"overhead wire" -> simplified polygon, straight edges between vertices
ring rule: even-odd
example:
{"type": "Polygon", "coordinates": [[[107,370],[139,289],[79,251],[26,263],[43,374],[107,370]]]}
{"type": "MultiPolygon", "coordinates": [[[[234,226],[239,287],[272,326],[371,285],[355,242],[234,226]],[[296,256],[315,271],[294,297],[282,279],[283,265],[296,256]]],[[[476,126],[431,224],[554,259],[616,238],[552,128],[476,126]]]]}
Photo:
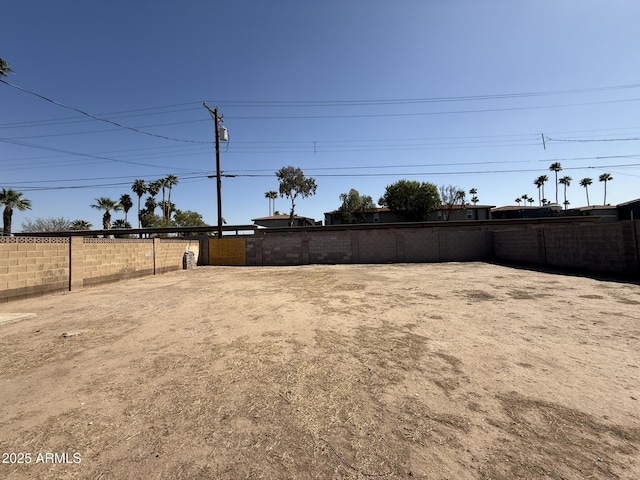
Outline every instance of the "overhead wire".
{"type": "Polygon", "coordinates": [[[149,132],[133,127],[126,126],[112,120],[94,115],[74,107],[66,105],[62,103],[47,97],[4,80],[0,79],[0,82],[8,85],[25,93],[32,95],[63,108],[71,110],[98,121],[104,122],[115,126],[141,134],[172,141],[188,143],[202,144],[212,142],[207,142],[191,140],[180,139],[163,135],[160,135],[149,132]]]}

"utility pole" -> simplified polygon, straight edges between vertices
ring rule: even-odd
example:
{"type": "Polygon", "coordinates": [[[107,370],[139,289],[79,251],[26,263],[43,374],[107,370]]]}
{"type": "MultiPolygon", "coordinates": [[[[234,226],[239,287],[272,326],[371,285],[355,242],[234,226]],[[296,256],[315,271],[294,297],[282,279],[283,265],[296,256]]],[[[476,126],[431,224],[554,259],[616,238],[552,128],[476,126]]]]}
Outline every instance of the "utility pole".
{"type": "Polygon", "coordinates": [[[219,123],[224,119],[219,117],[218,112],[218,107],[212,110],[204,101],[203,106],[208,110],[214,120],[215,130],[215,139],[216,161],[216,173],[217,195],[217,212],[218,222],[217,235],[218,239],[222,239],[222,216],[221,193],[221,177],[220,160],[219,137],[219,123]]]}

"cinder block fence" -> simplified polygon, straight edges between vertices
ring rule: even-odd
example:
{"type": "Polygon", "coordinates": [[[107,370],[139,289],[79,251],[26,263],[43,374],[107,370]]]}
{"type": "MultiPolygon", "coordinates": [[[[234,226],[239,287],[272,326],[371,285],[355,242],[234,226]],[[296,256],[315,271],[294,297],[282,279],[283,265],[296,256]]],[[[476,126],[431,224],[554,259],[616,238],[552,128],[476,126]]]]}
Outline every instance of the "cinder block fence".
{"type": "Polygon", "coordinates": [[[471,261],[496,261],[545,267],[558,267],[592,273],[603,273],[640,278],[640,221],[623,221],[607,223],[563,219],[559,221],[496,221],[326,227],[257,230],[251,235],[217,239],[209,237],[174,239],[115,239],[70,237],[0,237],[0,303],[36,295],[66,290],[73,290],[92,285],[183,268],[184,253],[192,251],[199,265],[233,265],[272,266],[283,265],[471,261]]]}
{"type": "Polygon", "coordinates": [[[92,285],[135,277],[154,274],[182,268],[184,251],[192,251],[198,258],[199,248],[199,240],[177,239],[115,239],[70,237],[0,237],[0,303],[50,293],[68,290],[73,290],[92,285]]]}

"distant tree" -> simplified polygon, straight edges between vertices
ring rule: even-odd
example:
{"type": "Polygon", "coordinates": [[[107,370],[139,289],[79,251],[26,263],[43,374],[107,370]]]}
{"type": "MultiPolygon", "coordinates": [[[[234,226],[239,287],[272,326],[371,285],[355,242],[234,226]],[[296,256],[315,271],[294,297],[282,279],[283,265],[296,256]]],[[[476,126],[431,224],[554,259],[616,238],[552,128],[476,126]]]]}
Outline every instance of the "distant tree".
{"type": "Polygon", "coordinates": [[[474,206],[475,205],[479,202],[479,197],[478,199],[477,194],[478,190],[475,188],[473,188],[469,190],[469,194],[472,196],[471,200],[471,204],[472,202],[474,206]]]}
{"type": "Polygon", "coordinates": [[[22,192],[18,192],[14,190],[2,188],[0,195],[0,206],[4,206],[3,217],[3,235],[11,235],[12,227],[12,217],[14,208],[20,211],[28,210],[31,209],[31,201],[22,197],[22,192]]]}
{"type": "Polygon", "coordinates": [[[125,215],[124,221],[127,222],[128,211],[132,208],[133,204],[133,202],[129,194],[122,194],[119,200],[120,205],[122,206],[122,210],[124,211],[125,215]]]}
{"type": "Polygon", "coordinates": [[[99,197],[95,199],[96,203],[91,205],[91,207],[100,210],[105,210],[103,217],[103,230],[109,230],[111,226],[111,210],[116,211],[122,210],[122,206],[118,202],[107,197],[99,197]]]}
{"type": "Polygon", "coordinates": [[[545,196],[544,187],[545,183],[549,180],[547,175],[541,175],[533,182],[536,186],[540,185],[539,190],[541,189],[542,199],[541,204],[544,205],[546,200],[545,196]]]}
{"type": "Polygon", "coordinates": [[[562,170],[561,164],[559,162],[555,162],[550,165],[549,170],[554,172],[555,174],[555,203],[558,204],[558,172],[562,170]]]}
{"type": "Polygon", "coordinates": [[[531,207],[532,206],[533,206],[532,204],[536,201],[531,197],[529,197],[528,200],[527,200],[531,207]]]}
{"type": "Polygon", "coordinates": [[[287,166],[282,168],[275,173],[280,183],[279,188],[280,196],[289,198],[291,200],[290,225],[293,226],[295,213],[295,201],[298,196],[305,198],[315,194],[317,186],[315,179],[305,177],[302,170],[291,166],[287,166]]]}
{"type": "Polygon", "coordinates": [[[523,194],[521,197],[521,199],[523,200],[525,207],[527,202],[528,202],[529,198],[528,194],[523,194]]]}
{"type": "Polygon", "coordinates": [[[589,186],[592,184],[592,179],[587,177],[585,178],[584,178],[580,181],[580,185],[584,187],[585,189],[587,201],[587,205],[589,206],[590,204],[589,200],[588,187],[589,186]]]}
{"type": "Polygon", "coordinates": [[[47,219],[37,218],[33,221],[26,219],[22,224],[22,233],[45,232],[65,231],[71,229],[72,223],[71,221],[62,217],[57,218],[45,218],[47,219]]]}
{"type": "Polygon", "coordinates": [[[387,207],[391,210],[399,213],[405,217],[408,221],[422,221],[426,219],[430,212],[435,211],[440,205],[440,198],[437,186],[433,183],[404,180],[400,180],[387,186],[384,195],[379,199],[378,204],[387,207]]]}
{"type": "Polygon", "coordinates": [[[564,206],[565,211],[567,208],[568,210],[568,205],[571,203],[567,200],[564,200],[563,204],[564,206]]]}
{"type": "MultiPolygon", "coordinates": [[[[204,226],[208,225],[204,222],[202,215],[194,211],[189,210],[183,211],[177,209],[174,215],[173,223],[177,226],[187,227],[198,226],[204,226]]],[[[187,232],[183,232],[180,236],[201,235],[209,233],[207,232],[201,232],[197,233],[187,232]]]]}
{"type": "Polygon", "coordinates": [[[270,191],[265,192],[265,198],[268,199],[269,205],[269,216],[271,216],[272,212],[275,208],[275,200],[277,199],[278,193],[278,192],[272,190],[270,191]],[[273,209],[272,207],[273,204],[273,209]]]}
{"type": "Polygon", "coordinates": [[[80,220],[75,220],[71,223],[70,230],[89,230],[92,228],[92,224],[88,221],[79,219],[80,220]]]}
{"type": "Polygon", "coordinates": [[[515,200],[518,205],[520,206],[521,202],[522,202],[522,198],[521,197],[517,197],[515,200]]]}
{"type": "MultiPolygon", "coordinates": [[[[120,230],[126,229],[130,229],[132,228],[131,224],[127,221],[123,219],[116,219],[112,224],[113,229],[120,230]]],[[[115,239],[116,238],[130,238],[131,235],[127,234],[114,234],[115,239]]]]}
{"type": "Polygon", "coordinates": [[[446,211],[446,219],[450,221],[453,210],[456,206],[464,206],[465,200],[466,192],[458,187],[452,185],[446,186],[442,185],[439,190],[441,205],[446,211]]]}
{"type": "Polygon", "coordinates": [[[171,202],[171,195],[173,187],[179,183],[178,177],[174,175],[170,174],[164,179],[167,189],[168,187],[168,196],[167,201],[168,203],[164,205],[167,209],[166,211],[163,209],[165,219],[169,219],[172,212],[171,207],[173,205],[171,202]]]}
{"type": "Polygon", "coordinates": [[[112,222],[112,228],[117,229],[130,229],[132,228],[131,224],[127,221],[123,219],[118,219],[112,222]]]}
{"type": "Polygon", "coordinates": [[[206,226],[207,224],[205,223],[201,214],[197,212],[189,210],[184,211],[180,210],[176,210],[174,217],[174,222],[176,226],[182,226],[186,227],[191,226],[206,226]]]}
{"type": "Polygon", "coordinates": [[[3,77],[8,75],[6,74],[13,72],[8,63],[4,59],[0,58],[0,80],[2,76],[3,77]]]}
{"type": "Polygon", "coordinates": [[[347,193],[340,194],[339,197],[342,202],[341,206],[338,209],[338,213],[343,223],[361,223],[366,221],[367,214],[376,211],[376,206],[371,197],[366,195],[361,195],[356,189],[352,189],[347,193]]]}
{"type": "Polygon", "coordinates": [[[607,182],[613,180],[613,178],[611,174],[607,173],[604,173],[599,176],[599,181],[604,182],[604,196],[603,205],[606,205],[607,185],[607,182]]]}
{"type": "Polygon", "coordinates": [[[566,197],[567,187],[570,186],[571,180],[572,182],[572,177],[568,176],[562,176],[564,177],[560,178],[559,183],[563,185],[564,187],[564,200],[565,210],[567,209],[567,205],[569,204],[566,197]]]}
{"type": "Polygon", "coordinates": [[[145,210],[142,214],[147,214],[153,215],[155,214],[155,210],[158,205],[154,197],[152,196],[148,196],[145,202],[145,210]]]}
{"type": "Polygon", "coordinates": [[[172,203],[167,200],[159,202],[159,206],[160,206],[163,213],[162,218],[167,222],[171,220],[171,216],[175,210],[175,204],[172,203]]]}

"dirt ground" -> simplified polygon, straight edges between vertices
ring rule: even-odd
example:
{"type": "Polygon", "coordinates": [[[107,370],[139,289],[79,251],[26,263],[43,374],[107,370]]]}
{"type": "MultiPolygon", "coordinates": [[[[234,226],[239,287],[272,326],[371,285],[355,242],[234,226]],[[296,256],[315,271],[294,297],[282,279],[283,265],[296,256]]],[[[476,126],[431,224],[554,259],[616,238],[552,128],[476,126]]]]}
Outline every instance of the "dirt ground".
{"type": "Polygon", "coordinates": [[[524,270],[482,263],[437,264],[276,267],[202,267],[2,305],[0,312],[36,313],[35,317],[0,326],[0,479],[373,479],[640,479],[640,285],[524,270]]]}

